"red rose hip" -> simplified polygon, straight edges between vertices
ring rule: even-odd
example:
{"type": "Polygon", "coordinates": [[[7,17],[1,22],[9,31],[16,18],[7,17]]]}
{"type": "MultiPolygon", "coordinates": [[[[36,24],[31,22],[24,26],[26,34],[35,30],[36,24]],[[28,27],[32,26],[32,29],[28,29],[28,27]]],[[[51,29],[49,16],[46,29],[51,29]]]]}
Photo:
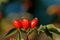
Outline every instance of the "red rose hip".
{"type": "Polygon", "coordinates": [[[21,22],[18,20],[14,20],[13,23],[14,27],[17,28],[21,28],[21,22]]]}
{"type": "Polygon", "coordinates": [[[25,8],[29,8],[32,7],[32,3],[30,1],[26,1],[24,4],[25,8]]]}
{"type": "Polygon", "coordinates": [[[38,23],[38,19],[36,18],[34,18],[31,22],[31,28],[32,28],[36,27],[38,23]]]}
{"type": "Polygon", "coordinates": [[[28,30],[29,24],[29,20],[24,18],[23,18],[21,23],[23,28],[26,30],[27,28],[28,30]]]}

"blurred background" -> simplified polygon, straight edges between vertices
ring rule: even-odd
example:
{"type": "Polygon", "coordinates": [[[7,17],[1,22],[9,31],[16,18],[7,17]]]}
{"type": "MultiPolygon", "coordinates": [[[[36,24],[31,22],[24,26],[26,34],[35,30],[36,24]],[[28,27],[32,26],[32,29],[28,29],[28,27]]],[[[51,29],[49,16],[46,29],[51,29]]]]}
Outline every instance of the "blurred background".
{"type": "Polygon", "coordinates": [[[40,20],[39,21],[38,27],[40,24],[47,25],[45,24],[49,24],[53,21],[52,20],[54,21],[56,18],[56,10],[59,8],[56,8],[60,6],[60,0],[0,0],[0,32],[1,40],[3,36],[1,35],[3,35],[9,31],[9,30],[13,28],[12,21],[16,19],[19,19],[20,21],[21,17],[29,18],[28,19],[30,20],[34,18],[35,17],[36,17],[40,20]]]}

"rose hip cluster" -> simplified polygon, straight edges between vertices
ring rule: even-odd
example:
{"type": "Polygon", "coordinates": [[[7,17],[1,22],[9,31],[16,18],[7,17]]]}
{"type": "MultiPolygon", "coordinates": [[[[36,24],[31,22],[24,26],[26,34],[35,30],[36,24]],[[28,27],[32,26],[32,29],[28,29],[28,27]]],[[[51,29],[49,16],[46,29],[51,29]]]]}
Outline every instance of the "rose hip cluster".
{"type": "Polygon", "coordinates": [[[25,18],[24,17],[21,21],[18,20],[14,20],[13,23],[14,27],[17,28],[22,28],[26,30],[27,29],[30,27],[31,28],[35,28],[36,27],[38,23],[38,19],[36,18],[35,18],[31,21],[25,18]]]}

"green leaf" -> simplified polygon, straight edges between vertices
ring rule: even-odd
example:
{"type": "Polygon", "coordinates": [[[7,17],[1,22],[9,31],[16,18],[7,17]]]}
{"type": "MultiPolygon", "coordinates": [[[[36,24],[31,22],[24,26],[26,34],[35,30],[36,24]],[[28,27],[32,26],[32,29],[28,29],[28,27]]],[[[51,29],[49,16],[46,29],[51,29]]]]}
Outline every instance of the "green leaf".
{"type": "Polygon", "coordinates": [[[56,28],[53,24],[49,24],[45,26],[48,28],[46,29],[56,28]]]}
{"type": "Polygon", "coordinates": [[[57,33],[56,34],[60,35],[60,29],[55,27],[53,24],[48,25],[46,26],[49,31],[53,33],[57,33]]]}
{"type": "Polygon", "coordinates": [[[17,31],[18,30],[14,28],[10,30],[5,36],[6,37],[8,37],[16,33],[17,31]]]}
{"type": "Polygon", "coordinates": [[[57,34],[60,35],[60,31],[56,30],[58,29],[51,28],[50,30],[49,28],[49,31],[57,34]]]}

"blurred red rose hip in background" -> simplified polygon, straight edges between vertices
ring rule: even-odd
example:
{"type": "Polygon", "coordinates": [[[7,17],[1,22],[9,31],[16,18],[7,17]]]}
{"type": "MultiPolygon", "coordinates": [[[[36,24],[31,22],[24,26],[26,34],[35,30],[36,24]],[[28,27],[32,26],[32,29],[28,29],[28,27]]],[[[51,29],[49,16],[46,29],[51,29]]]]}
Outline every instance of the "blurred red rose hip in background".
{"type": "Polygon", "coordinates": [[[58,7],[57,10],[57,15],[60,16],[60,7],[58,7]]]}
{"type": "Polygon", "coordinates": [[[32,5],[31,1],[26,1],[24,4],[25,8],[29,8],[33,6],[32,5]]]}

